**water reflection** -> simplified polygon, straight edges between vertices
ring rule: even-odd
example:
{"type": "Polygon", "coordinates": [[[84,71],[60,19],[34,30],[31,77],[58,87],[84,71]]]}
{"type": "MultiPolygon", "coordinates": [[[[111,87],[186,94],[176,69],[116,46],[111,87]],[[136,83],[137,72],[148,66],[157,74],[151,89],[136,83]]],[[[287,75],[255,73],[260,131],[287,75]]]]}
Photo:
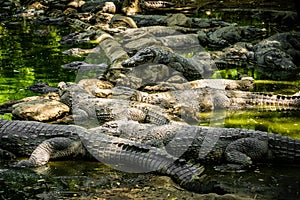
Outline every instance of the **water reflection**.
{"type": "MultiPolygon", "coordinates": [[[[0,198],[7,199],[77,199],[75,198],[87,199],[108,198],[125,199],[151,199],[158,196],[164,199],[202,199],[211,199],[209,194],[204,195],[200,195],[183,190],[167,177],[163,177],[150,174],[130,174],[117,171],[110,168],[97,162],[81,161],[59,161],[55,162],[51,162],[45,167],[34,169],[15,169],[7,168],[4,163],[0,163],[0,198]]],[[[256,199],[299,199],[300,193],[300,174],[297,166],[289,166],[288,171],[286,166],[260,166],[242,173],[229,172],[223,173],[207,168],[205,174],[215,180],[228,192],[236,195],[229,199],[241,199],[238,196],[256,199]]]]}
{"type": "Polygon", "coordinates": [[[58,41],[65,35],[69,33],[70,30],[52,26],[43,26],[33,25],[26,21],[26,19],[20,19],[11,22],[7,21],[0,24],[0,88],[0,103],[14,99],[20,99],[27,96],[32,96],[33,93],[25,89],[30,85],[39,82],[45,82],[52,86],[56,86],[59,81],[74,81],[75,77],[75,72],[60,68],[62,64],[68,63],[74,60],[74,58],[61,54],[65,47],[61,47],[58,41]]]}

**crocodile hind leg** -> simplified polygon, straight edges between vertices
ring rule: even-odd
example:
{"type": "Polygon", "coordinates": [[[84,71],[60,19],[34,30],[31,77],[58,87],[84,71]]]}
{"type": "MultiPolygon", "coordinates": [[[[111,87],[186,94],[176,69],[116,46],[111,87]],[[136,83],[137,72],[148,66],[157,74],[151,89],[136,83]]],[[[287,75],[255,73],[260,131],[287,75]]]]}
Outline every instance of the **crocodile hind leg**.
{"type": "Polygon", "coordinates": [[[75,156],[79,154],[84,154],[84,149],[80,141],[75,141],[71,139],[62,137],[55,137],[57,138],[52,138],[44,141],[33,151],[29,159],[27,160],[23,160],[19,162],[14,165],[16,167],[36,167],[45,165],[51,159],[66,157],[75,156]]]}
{"type": "Polygon", "coordinates": [[[225,159],[229,163],[225,166],[219,167],[220,170],[223,167],[223,170],[238,170],[246,168],[251,166],[253,162],[253,161],[257,161],[265,159],[267,159],[268,155],[268,144],[266,141],[260,140],[256,138],[241,138],[229,144],[226,149],[224,153],[225,153],[225,159]]]}

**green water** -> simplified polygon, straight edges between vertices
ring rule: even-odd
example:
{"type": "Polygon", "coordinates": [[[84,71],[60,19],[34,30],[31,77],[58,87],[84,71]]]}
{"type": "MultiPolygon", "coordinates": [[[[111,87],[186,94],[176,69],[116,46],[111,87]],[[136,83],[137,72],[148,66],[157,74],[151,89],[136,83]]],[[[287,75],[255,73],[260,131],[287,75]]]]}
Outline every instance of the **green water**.
{"type": "Polygon", "coordinates": [[[75,72],[62,69],[61,65],[70,62],[75,59],[64,55],[60,52],[68,47],[63,47],[59,44],[59,40],[71,30],[67,29],[61,29],[60,27],[50,26],[41,26],[33,25],[25,19],[10,19],[7,21],[1,21],[0,26],[0,104],[8,100],[14,100],[29,96],[36,95],[25,88],[35,83],[42,82],[47,83],[51,86],[57,86],[57,83],[61,81],[75,81],[75,72]]]}
{"type": "Polygon", "coordinates": [[[241,128],[257,130],[288,136],[293,138],[300,139],[300,133],[299,135],[300,125],[300,120],[299,111],[295,110],[287,111],[268,111],[260,109],[262,110],[233,110],[222,111],[223,113],[218,115],[222,117],[217,117],[216,120],[212,119],[215,112],[201,113],[200,114],[201,119],[199,124],[203,126],[214,126],[230,128],[241,128]]]}

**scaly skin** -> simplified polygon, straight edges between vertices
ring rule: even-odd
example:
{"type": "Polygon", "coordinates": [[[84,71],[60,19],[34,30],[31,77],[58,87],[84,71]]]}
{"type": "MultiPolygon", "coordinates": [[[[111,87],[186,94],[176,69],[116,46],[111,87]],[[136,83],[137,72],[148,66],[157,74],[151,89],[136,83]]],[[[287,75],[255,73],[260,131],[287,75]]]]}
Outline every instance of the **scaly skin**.
{"type": "Polygon", "coordinates": [[[245,91],[223,90],[211,88],[199,88],[188,90],[178,90],[166,92],[147,94],[149,93],[137,93],[136,101],[139,101],[156,105],[168,105],[172,106],[187,103],[184,101],[184,97],[188,97],[189,99],[186,106],[193,105],[193,104],[197,105],[196,112],[200,110],[208,110],[216,108],[224,108],[222,109],[235,108],[241,109],[243,108],[260,107],[266,109],[299,109],[300,105],[300,96],[296,95],[277,95],[265,93],[249,92],[245,91]]]}
{"type": "Polygon", "coordinates": [[[177,157],[181,157],[187,159],[191,159],[201,163],[207,163],[232,164],[239,168],[247,167],[257,162],[275,163],[300,164],[300,140],[296,140],[291,138],[265,132],[252,130],[231,128],[216,128],[195,126],[175,124],[171,124],[159,126],[141,124],[131,121],[113,121],[105,124],[101,127],[90,129],[94,132],[100,131],[114,136],[126,138],[133,138],[137,141],[159,147],[163,147],[169,153],[177,157]]]}
{"type": "Polygon", "coordinates": [[[203,171],[203,167],[194,166],[181,159],[180,161],[175,157],[160,149],[148,145],[133,141],[104,134],[100,132],[91,134],[89,130],[78,126],[64,125],[53,125],[29,121],[12,121],[0,120],[0,150],[7,152],[11,152],[19,156],[30,156],[29,159],[18,162],[15,166],[20,167],[35,167],[45,165],[50,159],[71,157],[79,155],[93,157],[104,163],[109,165],[117,169],[140,173],[145,172],[157,172],[171,176],[184,188],[198,192],[210,192],[214,191],[215,187],[214,183],[204,182],[197,181],[198,177],[203,171]]]}
{"type": "Polygon", "coordinates": [[[140,3],[142,8],[147,9],[151,9],[164,8],[168,8],[176,5],[175,4],[175,3],[170,2],[166,1],[149,1],[141,0],[141,2],[140,3]]]}
{"type": "Polygon", "coordinates": [[[188,59],[176,53],[157,47],[149,47],[143,49],[139,51],[133,56],[129,59],[125,60],[121,63],[123,67],[135,67],[139,65],[146,64],[164,64],[183,74],[188,80],[195,80],[203,78],[203,74],[212,73],[209,71],[210,67],[211,66],[203,66],[197,65],[191,60],[193,59],[188,59]]]}
{"type": "Polygon", "coordinates": [[[131,101],[130,99],[134,91],[133,92],[129,91],[127,93],[123,93],[124,89],[117,93],[121,95],[114,99],[104,98],[97,98],[89,94],[88,92],[78,85],[70,85],[62,83],[59,85],[60,89],[60,93],[61,101],[70,107],[74,116],[75,121],[79,125],[87,127],[88,123],[92,127],[98,126],[107,121],[116,120],[131,120],[156,124],[166,124],[173,120],[173,116],[168,114],[165,109],[158,106],[136,101],[131,101]],[[126,95],[130,95],[128,96],[125,98],[126,95]]]}
{"type": "MultiPolygon", "coordinates": [[[[179,121],[180,118],[185,121],[187,120],[198,121],[198,112],[218,109],[222,109],[226,110],[231,109],[248,109],[271,110],[298,110],[300,107],[300,95],[274,95],[270,93],[262,93],[234,90],[216,89],[207,87],[191,89],[185,89],[182,87],[188,87],[188,84],[178,84],[176,85],[166,84],[161,86],[150,86],[150,88],[169,88],[173,89],[175,87],[184,89],[182,90],[177,90],[155,93],[147,93],[125,87],[116,87],[109,89],[98,90],[98,97],[107,98],[102,100],[97,99],[97,101],[101,102],[109,101],[117,103],[119,101],[126,102],[122,99],[131,100],[132,104],[130,104],[139,110],[143,110],[143,108],[148,108],[149,111],[153,110],[155,114],[147,121],[156,124],[165,124],[173,120],[179,121]],[[154,120],[156,115],[161,121],[154,120]],[[161,120],[164,118],[169,120],[161,120]],[[112,100],[107,100],[108,97],[112,100]]],[[[142,120],[134,120],[143,122],[144,117],[142,120]]]]}
{"type": "Polygon", "coordinates": [[[113,120],[132,120],[145,123],[150,123],[160,125],[169,123],[170,121],[193,122],[199,121],[198,116],[198,112],[219,109],[252,109],[275,110],[298,110],[300,106],[300,95],[274,95],[266,93],[257,93],[253,92],[219,89],[211,88],[207,87],[191,89],[178,90],[156,93],[147,93],[125,87],[115,87],[111,89],[104,89],[102,94],[99,88],[97,96],[103,98],[96,98],[78,85],[60,84],[60,91],[61,101],[71,107],[73,113],[79,125],[87,127],[87,123],[92,119],[96,122],[93,127],[100,125],[105,122],[113,120]]]}

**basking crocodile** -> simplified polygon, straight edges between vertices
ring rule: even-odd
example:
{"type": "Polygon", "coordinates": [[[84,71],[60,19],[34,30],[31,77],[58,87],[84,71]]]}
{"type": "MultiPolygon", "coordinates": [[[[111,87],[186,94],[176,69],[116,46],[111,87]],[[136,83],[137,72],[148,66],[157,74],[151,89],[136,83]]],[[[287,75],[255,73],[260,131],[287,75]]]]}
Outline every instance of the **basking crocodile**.
{"type": "Polygon", "coordinates": [[[204,62],[202,61],[211,60],[207,53],[201,52],[193,56],[192,58],[188,59],[178,54],[158,46],[148,47],[143,49],[139,51],[133,56],[123,61],[122,64],[123,67],[135,67],[140,65],[149,63],[150,64],[164,64],[179,72],[183,74],[187,80],[194,80],[208,77],[212,74],[214,70],[214,66],[211,65],[211,62],[204,62]],[[200,59],[202,62],[199,62],[200,59]]]}
{"type": "Polygon", "coordinates": [[[181,83],[163,82],[157,82],[157,84],[153,85],[146,85],[143,87],[143,91],[154,93],[152,92],[161,92],[179,90],[185,90],[216,86],[216,84],[225,89],[226,90],[235,90],[250,91],[253,89],[254,85],[254,79],[251,77],[244,77],[240,79],[242,80],[221,79],[201,79],[193,81],[181,83]]]}
{"type": "Polygon", "coordinates": [[[203,52],[199,52],[193,57],[188,59],[180,55],[157,46],[153,46],[141,49],[132,57],[123,61],[122,65],[125,67],[133,67],[144,64],[164,64],[180,72],[189,80],[200,79],[205,74],[204,78],[208,78],[212,73],[218,69],[229,68],[244,67],[248,69],[255,69],[262,75],[260,76],[274,79],[278,79],[278,77],[286,79],[297,76],[297,71],[299,71],[297,65],[299,62],[299,44],[296,42],[300,35],[296,33],[284,33],[273,36],[254,45],[244,42],[238,42],[231,47],[226,48],[221,51],[215,51],[207,55],[203,52]]]}
{"type": "Polygon", "coordinates": [[[159,126],[147,124],[142,124],[132,121],[115,121],[109,122],[100,127],[89,129],[73,125],[53,125],[36,122],[24,121],[12,121],[0,120],[0,132],[1,136],[0,145],[2,151],[10,152],[18,156],[26,156],[31,155],[30,160],[20,161],[16,166],[40,166],[46,164],[49,159],[66,157],[71,156],[90,156],[89,153],[94,157],[107,164],[114,165],[120,164],[129,165],[140,167],[134,170],[139,170],[156,171],[168,166],[173,166],[172,163],[175,163],[177,169],[169,173],[165,171],[162,172],[169,174],[176,172],[184,181],[193,179],[189,176],[199,170],[192,167],[190,169],[184,161],[180,162],[175,159],[179,157],[195,160],[197,162],[216,163],[220,164],[229,163],[231,167],[237,168],[248,167],[255,162],[286,163],[300,164],[300,141],[294,139],[264,132],[244,129],[222,128],[217,128],[172,124],[159,126]],[[163,147],[168,153],[161,149],[163,147]]]}
{"type": "Polygon", "coordinates": [[[300,33],[296,32],[291,33],[289,32],[284,33],[279,33],[272,36],[261,41],[254,45],[251,43],[244,42],[240,42],[236,43],[232,46],[222,49],[222,51],[218,51],[212,52],[212,56],[215,63],[219,69],[228,68],[232,68],[241,67],[249,69],[255,68],[261,73],[260,78],[277,79],[289,79],[293,77],[297,76],[299,69],[299,63],[300,47],[299,43],[300,33]]]}
{"type": "Polygon", "coordinates": [[[237,87],[244,87],[240,89],[246,89],[251,86],[252,79],[247,79],[239,81],[240,82],[220,79],[203,79],[203,81],[199,80],[180,84],[170,83],[162,83],[158,85],[151,86],[145,86],[144,91],[149,89],[150,93],[121,86],[117,86],[112,88],[96,89],[92,91],[93,95],[102,98],[106,98],[128,100],[161,106],[165,108],[173,108],[179,105],[193,108],[197,113],[201,110],[210,110],[216,108],[221,108],[226,109],[230,108],[241,109],[249,108],[278,109],[286,109],[288,110],[299,109],[300,105],[300,97],[297,93],[294,95],[284,95],[268,93],[233,90],[237,87]],[[213,88],[214,85],[223,87],[223,89],[213,88]],[[156,90],[161,91],[168,90],[164,92],[155,92],[156,90]],[[224,87],[231,87],[234,89],[229,89],[224,87]],[[210,82],[211,86],[208,85],[210,82]]]}
{"type": "Polygon", "coordinates": [[[198,192],[213,192],[216,186],[214,182],[206,182],[204,177],[199,176],[203,171],[204,168],[187,163],[185,160],[181,159],[180,160],[164,151],[155,147],[126,139],[111,136],[101,133],[91,133],[85,128],[73,125],[53,125],[30,121],[14,121],[0,120],[0,152],[6,152],[0,155],[10,152],[18,156],[30,156],[29,160],[23,160],[14,165],[17,167],[35,167],[45,165],[51,159],[79,156],[93,157],[106,164],[120,170],[125,170],[128,172],[136,172],[140,173],[149,172],[156,172],[169,175],[183,187],[190,190],[198,192]],[[200,182],[198,178],[203,178],[200,182]]]}
{"type": "Polygon", "coordinates": [[[147,124],[142,124],[132,121],[111,121],[100,127],[91,129],[92,133],[100,131],[117,137],[126,138],[148,144],[165,149],[169,153],[177,157],[182,157],[186,159],[191,159],[201,163],[207,163],[230,164],[226,168],[233,168],[238,169],[251,166],[254,163],[259,163],[263,162],[272,163],[289,163],[300,164],[300,140],[298,140],[278,135],[260,131],[234,128],[218,128],[195,126],[176,124],[170,124],[158,126],[147,124]]]}
{"type": "MultiPolygon", "coordinates": [[[[85,89],[78,84],[71,84],[60,83],[60,100],[71,108],[74,116],[80,125],[85,126],[93,119],[95,123],[88,127],[101,125],[102,123],[113,120],[132,120],[144,123],[150,123],[159,125],[166,124],[172,121],[191,123],[199,122],[199,112],[212,110],[241,109],[283,110],[298,110],[300,107],[300,97],[298,94],[292,95],[277,95],[269,93],[263,93],[235,90],[231,90],[225,89],[225,85],[223,85],[224,89],[213,88],[201,85],[200,81],[196,81],[183,84],[175,84],[166,86],[175,86],[169,91],[163,92],[149,93],[126,87],[118,86],[100,89],[100,88],[93,89],[93,86],[85,89]],[[192,87],[194,83],[195,88],[183,88],[182,90],[178,87],[192,87]]],[[[217,84],[223,84],[221,79],[216,79],[217,84]]]]}
{"type": "Polygon", "coordinates": [[[299,109],[300,105],[300,95],[277,95],[266,93],[253,92],[233,90],[218,89],[207,87],[203,88],[199,88],[187,90],[178,90],[158,93],[154,93],[150,94],[143,92],[137,92],[136,98],[135,100],[156,105],[163,105],[166,107],[171,106],[175,106],[179,104],[194,105],[192,104],[198,105],[198,109],[194,108],[199,111],[200,110],[209,110],[219,108],[227,109],[230,108],[250,108],[254,106],[261,106],[262,108],[266,108],[271,107],[279,109],[299,109]]]}
{"type": "Polygon", "coordinates": [[[162,124],[166,124],[174,120],[181,120],[167,113],[166,110],[158,106],[138,101],[133,101],[130,99],[132,95],[131,94],[136,90],[128,90],[127,93],[123,93],[124,89],[119,92],[119,97],[114,99],[110,98],[97,98],[89,93],[78,85],[74,84],[68,84],[62,83],[59,85],[60,91],[59,90],[61,101],[70,107],[74,116],[74,119],[79,125],[87,127],[93,127],[98,126],[102,123],[113,120],[132,120],[147,123],[162,124]]]}
{"type": "Polygon", "coordinates": [[[44,94],[54,92],[58,92],[58,89],[54,87],[49,86],[47,83],[39,82],[40,83],[36,83],[31,85],[27,87],[27,89],[32,91],[38,93],[44,94]]]}
{"type": "Polygon", "coordinates": [[[210,31],[212,32],[199,31],[198,33],[198,37],[201,45],[206,46],[213,48],[222,48],[227,47],[232,44],[239,42],[253,42],[259,40],[260,40],[266,35],[266,31],[265,29],[261,29],[254,26],[238,26],[234,24],[232,25],[226,26],[216,30],[210,31]]]}

